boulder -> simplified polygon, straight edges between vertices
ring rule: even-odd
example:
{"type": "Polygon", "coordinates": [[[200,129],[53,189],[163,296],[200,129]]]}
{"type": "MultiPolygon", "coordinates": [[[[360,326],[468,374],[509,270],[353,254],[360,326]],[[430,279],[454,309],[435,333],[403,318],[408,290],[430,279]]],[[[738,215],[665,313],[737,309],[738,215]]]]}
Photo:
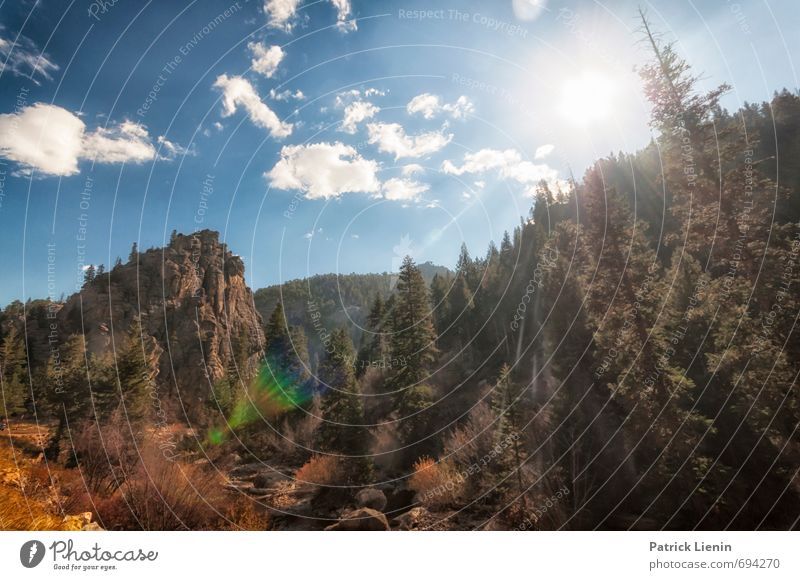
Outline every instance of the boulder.
{"type": "Polygon", "coordinates": [[[92,523],[92,519],[93,515],[92,512],[85,512],[77,515],[68,515],[64,517],[62,524],[62,528],[67,531],[77,531],[81,530],[86,526],[92,523]]]}
{"type": "Polygon", "coordinates": [[[95,522],[90,522],[92,523],[86,524],[82,529],[81,527],[81,531],[106,531],[99,524],[95,522]]]}
{"type": "Polygon", "coordinates": [[[256,488],[270,488],[276,485],[278,483],[290,479],[288,476],[275,470],[271,470],[267,471],[262,471],[256,474],[252,479],[253,487],[256,488]]]}
{"type": "Polygon", "coordinates": [[[373,488],[365,488],[356,493],[356,500],[358,507],[369,508],[383,513],[387,503],[387,499],[385,495],[381,490],[373,488]]]}
{"type": "Polygon", "coordinates": [[[337,523],[326,528],[325,531],[387,531],[390,529],[386,518],[384,514],[373,509],[369,508],[361,508],[347,514],[337,523]]]}
{"type": "Polygon", "coordinates": [[[422,507],[415,507],[407,512],[396,517],[393,521],[401,530],[411,530],[418,529],[423,521],[429,518],[430,514],[426,508],[422,507]]]}

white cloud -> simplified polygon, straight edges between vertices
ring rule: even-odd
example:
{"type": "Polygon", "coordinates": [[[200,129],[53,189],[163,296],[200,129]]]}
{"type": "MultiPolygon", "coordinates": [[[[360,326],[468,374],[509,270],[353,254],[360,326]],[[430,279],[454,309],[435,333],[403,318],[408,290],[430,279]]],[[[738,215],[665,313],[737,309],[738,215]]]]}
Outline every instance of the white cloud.
{"type": "Polygon", "coordinates": [[[416,96],[408,103],[406,108],[408,113],[413,115],[419,113],[426,119],[431,119],[443,112],[455,119],[463,118],[470,114],[474,113],[474,105],[467,97],[462,95],[453,103],[447,103],[443,104],[439,96],[428,93],[423,93],[416,96]]]}
{"type": "Polygon", "coordinates": [[[441,104],[438,96],[428,93],[424,93],[414,97],[407,105],[407,112],[410,114],[421,113],[424,118],[431,119],[441,110],[441,104]]]}
{"type": "MultiPolygon", "coordinates": [[[[23,35],[18,35],[14,41],[0,37],[0,74],[9,72],[17,76],[27,76],[38,85],[37,75],[46,80],[52,80],[51,72],[59,70],[58,65],[51,61],[46,53],[41,52],[33,41],[23,35]]],[[[4,32],[4,28],[0,24],[0,32],[4,32]]]]}
{"type": "Polygon", "coordinates": [[[381,189],[382,195],[385,199],[393,201],[401,201],[418,200],[421,194],[429,190],[429,185],[413,180],[401,178],[392,178],[383,183],[381,189]]]}
{"type": "Polygon", "coordinates": [[[357,30],[357,24],[355,20],[350,18],[351,14],[351,5],[350,0],[331,0],[337,11],[337,28],[343,32],[348,32],[357,30]]]}
{"type": "Polygon", "coordinates": [[[365,159],[352,147],[339,142],[331,143],[322,143],[288,146],[283,147],[280,154],[281,158],[267,175],[273,187],[284,190],[298,190],[304,192],[308,199],[325,199],[337,197],[344,193],[374,193],[380,191],[380,184],[376,176],[378,165],[375,161],[365,159]]]}
{"type": "Polygon", "coordinates": [[[223,91],[223,117],[232,116],[236,111],[238,106],[242,106],[247,112],[249,117],[254,124],[269,131],[274,138],[282,138],[288,136],[292,133],[293,124],[282,122],[279,118],[259,97],[251,83],[245,79],[237,76],[229,77],[224,74],[215,79],[214,87],[223,91]]]}
{"type": "MultiPolygon", "coordinates": [[[[264,5],[264,11],[267,16],[268,26],[287,32],[291,32],[296,24],[298,8],[300,4],[300,0],[265,0],[264,5]]],[[[351,4],[350,0],[330,0],[337,12],[337,22],[336,26],[340,31],[345,32],[353,31],[357,30],[357,24],[355,20],[351,18],[351,4]]]]}
{"type": "Polygon", "coordinates": [[[354,101],[345,107],[343,121],[341,126],[341,130],[350,134],[355,134],[357,130],[358,124],[366,120],[374,117],[381,109],[367,101],[354,101]]]}
{"type": "Polygon", "coordinates": [[[424,169],[421,165],[417,164],[408,164],[403,167],[401,172],[403,176],[410,176],[421,173],[424,173],[424,169]]]}
{"type": "MultiPolygon", "coordinates": [[[[78,164],[82,159],[104,164],[125,163],[141,163],[156,159],[156,148],[147,130],[141,125],[128,121],[117,124],[112,124],[87,132],[85,123],[75,114],[61,107],[49,104],[37,103],[14,113],[0,115],[0,155],[19,164],[23,173],[29,173],[34,170],[49,175],[69,176],[79,173],[78,164]]],[[[156,139],[161,145],[163,159],[170,159],[179,154],[193,154],[189,150],[162,137],[156,139]]]]}
{"type": "Polygon", "coordinates": [[[387,92],[374,88],[369,88],[364,90],[356,89],[351,89],[337,93],[335,101],[335,106],[341,108],[352,102],[369,98],[376,96],[385,96],[387,92]]]}
{"type": "Polygon", "coordinates": [[[180,156],[196,156],[196,151],[192,146],[188,147],[182,146],[167,139],[163,136],[159,136],[157,141],[161,147],[159,155],[161,159],[170,160],[180,156]]]}
{"type": "Polygon", "coordinates": [[[542,180],[552,183],[559,183],[556,170],[545,164],[535,164],[529,161],[523,161],[519,152],[513,149],[507,149],[502,151],[493,149],[483,149],[475,153],[466,154],[463,163],[460,167],[448,160],[442,163],[442,171],[447,174],[456,175],[483,173],[488,171],[497,170],[499,175],[503,179],[509,179],[528,186],[527,192],[532,194],[533,186],[542,180]]]}
{"type": "Polygon", "coordinates": [[[130,121],[126,121],[116,126],[99,128],[84,137],[82,156],[92,159],[100,163],[122,163],[127,162],[140,163],[153,159],[155,155],[155,149],[145,128],[130,121]]]}
{"type": "Polygon", "coordinates": [[[249,42],[248,47],[253,57],[251,61],[251,65],[254,71],[270,79],[277,70],[278,66],[285,56],[285,53],[281,47],[277,45],[273,45],[268,47],[263,43],[249,42]]]}
{"type": "Polygon", "coordinates": [[[277,101],[300,100],[304,100],[306,97],[302,91],[298,89],[293,92],[289,89],[279,92],[274,89],[271,89],[269,94],[270,98],[277,101]]]}
{"type": "Polygon", "coordinates": [[[81,156],[85,125],[80,118],[63,108],[47,104],[37,103],[16,113],[0,115],[0,155],[19,164],[26,173],[34,169],[43,173],[53,175],[72,175],[78,173],[78,161],[81,156]]]}
{"type": "Polygon", "coordinates": [[[398,159],[408,157],[416,158],[435,153],[447,145],[452,139],[453,135],[436,131],[424,133],[412,136],[407,135],[401,125],[394,123],[368,123],[369,140],[370,144],[377,144],[380,151],[392,154],[398,159]]]}
{"type": "Polygon", "coordinates": [[[301,0],[265,0],[264,5],[264,11],[267,16],[268,26],[287,32],[291,32],[295,24],[295,17],[301,0]]]}
{"type": "Polygon", "coordinates": [[[535,152],[535,159],[542,159],[548,156],[555,148],[555,146],[551,144],[546,144],[537,148],[535,152]]]}
{"type": "Polygon", "coordinates": [[[463,118],[474,113],[475,109],[473,104],[467,97],[462,95],[457,99],[455,103],[444,104],[442,108],[444,112],[449,114],[452,118],[457,119],[463,118]]]}

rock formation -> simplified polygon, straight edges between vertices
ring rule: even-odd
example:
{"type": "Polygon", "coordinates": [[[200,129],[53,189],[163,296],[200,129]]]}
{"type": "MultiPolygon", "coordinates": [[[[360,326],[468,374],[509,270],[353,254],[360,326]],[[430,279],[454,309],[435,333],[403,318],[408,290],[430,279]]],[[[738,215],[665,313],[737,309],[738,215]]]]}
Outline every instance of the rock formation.
{"type": "Polygon", "coordinates": [[[179,400],[179,419],[184,411],[190,418],[201,410],[210,393],[210,386],[223,377],[233,363],[252,369],[257,364],[264,341],[261,317],[254,308],[252,292],[245,283],[243,261],[220,242],[218,232],[205,230],[189,235],[175,235],[167,247],[138,253],[125,264],[120,264],[85,286],[81,292],[70,297],[58,313],[59,331],[64,335],[83,332],[89,352],[102,353],[121,346],[135,317],[140,317],[144,333],[154,338],[157,343],[160,393],[168,393],[179,400]]]}

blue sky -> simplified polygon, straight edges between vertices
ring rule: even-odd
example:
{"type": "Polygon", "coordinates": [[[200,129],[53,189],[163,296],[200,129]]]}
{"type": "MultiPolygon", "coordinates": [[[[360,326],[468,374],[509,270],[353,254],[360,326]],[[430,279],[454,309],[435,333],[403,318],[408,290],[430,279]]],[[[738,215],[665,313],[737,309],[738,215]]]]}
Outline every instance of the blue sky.
{"type": "MultiPolygon", "coordinates": [[[[0,3],[0,260],[4,263],[0,302],[74,293],[83,266],[127,258],[133,240],[142,248],[161,246],[172,230],[216,229],[246,264],[248,283],[254,288],[316,273],[380,272],[396,269],[404,254],[452,266],[462,240],[477,254],[527,213],[533,184],[541,178],[560,185],[571,169],[579,176],[592,160],[613,151],[633,150],[648,143],[647,111],[632,67],[646,56],[636,31],[637,2],[500,0],[489,2],[301,0],[161,2],[42,1],[0,3]]],[[[642,3],[654,24],[706,78],[705,84],[731,83],[727,107],[768,99],[776,88],[799,86],[793,56],[799,54],[800,15],[792,1],[691,2],[679,0],[642,3]]]]}

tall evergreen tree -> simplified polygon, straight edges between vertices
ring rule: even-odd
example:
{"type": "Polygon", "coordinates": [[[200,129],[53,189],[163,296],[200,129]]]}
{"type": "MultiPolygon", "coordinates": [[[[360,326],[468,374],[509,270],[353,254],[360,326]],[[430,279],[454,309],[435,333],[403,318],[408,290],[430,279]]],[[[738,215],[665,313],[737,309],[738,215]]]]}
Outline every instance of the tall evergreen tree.
{"type": "Polygon", "coordinates": [[[11,325],[10,329],[3,341],[2,356],[2,362],[3,395],[6,413],[13,415],[24,413],[26,409],[26,402],[28,398],[28,372],[27,351],[24,337],[20,334],[15,325],[11,325]]]}
{"type": "Polygon", "coordinates": [[[137,423],[148,418],[152,391],[156,388],[155,381],[158,372],[155,340],[151,337],[144,334],[141,321],[137,316],[132,323],[117,356],[117,369],[121,398],[124,406],[126,419],[132,423],[137,423]]]}

